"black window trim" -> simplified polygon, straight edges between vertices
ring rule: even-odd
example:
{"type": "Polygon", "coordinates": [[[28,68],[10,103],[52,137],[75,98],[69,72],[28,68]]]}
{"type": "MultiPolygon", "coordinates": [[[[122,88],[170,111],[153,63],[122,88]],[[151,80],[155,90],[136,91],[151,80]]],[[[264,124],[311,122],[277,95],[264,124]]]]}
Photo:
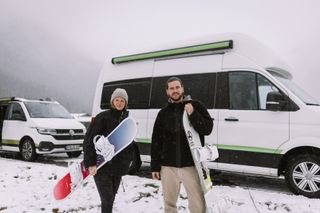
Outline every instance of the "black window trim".
{"type": "MultiPolygon", "coordinates": [[[[154,91],[155,81],[160,79],[163,78],[165,79],[163,86],[158,88],[162,90],[165,95],[166,93],[165,89],[165,84],[166,80],[172,76],[180,77],[185,84],[184,79],[187,78],[192,78],[192,76],[202,79],[209,79],[210,75],[211,76],[215,78],[211,80],[214,85],[213,84],[212,89],[215,90],[211,92],[212,98],[210,105],[206,107],[208,107],[208,109],[213,109],[215,104],[215,97],[216,91],[215,93],[217,78],[217,72],[207,72],[205,73],[193,73],[174,75],[162,76],[158,76],[142,78],[137,78],[120,80],[116,81],[106,82],[103,84],[102,91],[100,98],[100,108],[104,110],[104,109],[108,109],[109,106],[110,108],[110,103],[105,100],[104,93],[104,88],[108,87],[108,86],[124,88],[125,86],[124,85],[134,84],[144,82],[149,82],[148,102],[146,106],[141,107],[137,107],[131,103],[130,102],[130,91],[127,91],[129,96],[129,109],[159,109],[163,107],[168,102],[164,101],[163,103],[159,103],[155,102],[156,104],[153,103],[153,98],[152,98],[155,92],[162,93],[162,91],[154,91]]],[[[204,103],[205,101],[200,99],[199,101],[203,102],[204,103]]]]}
{"type": "MultiPolygon", "coordinates": [[[[217,76],[216,81],[217,79],[216,85],[217,89],[215,90],[217,94],[219,88],[219,75],[224,74],[226,75],[226,78],[222,80],[225,80],[228,86],[227,93],[229,90],[229,73],[234,72],[250,72],[255,74],[256,82],[256,90],[259,90],[258,89],[258,80],[257,82],[258,75],[260,75],[265,78],[274,86],[280,91],[280,93],[284,95],[286,101],[288,101],[288,107],[287,105],[286,109],[280,110],[284,112],[289,111],[297,111],[300,109],[296,104],[289,96],[286,92],[285,92],[277,85],[271,80],[270,81],[269,77],[260,72],[255,70],[237,69],[231,69],[233,70],[228,70],[220,72],[217,72],[217,76]]],[[[221,107],[215,105],[214,108],[215,109],[219,109],[238,110],[249,110],[247,109],[230,109],[229,98],[230,98],[228,93],[228,102],[227,106],[221,107]]],[[[258,109],[254,109],[256,110],[263,111],[269,111],[266,109],[260,109],[259,92],[257,91],[258,109]]],[[[218,100],[219,99],[218,94],[215,95],[215,96],[218,100]]],[[[215,103],[217,103],[216,100],[215,103]]]]}

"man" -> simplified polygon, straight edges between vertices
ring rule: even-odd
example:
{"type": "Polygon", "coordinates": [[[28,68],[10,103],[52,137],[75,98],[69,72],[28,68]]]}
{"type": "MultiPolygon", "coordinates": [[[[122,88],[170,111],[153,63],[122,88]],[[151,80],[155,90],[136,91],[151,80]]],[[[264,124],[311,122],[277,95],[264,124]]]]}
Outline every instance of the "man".
{"type": "Polygon", "coordinates": [[[191,213],[206,213],[204,196],[201,190],[200,182],[194,164],[182,122],[182,116],[185,109],[192,125],[199,134],[201,138],[202,145],[204,145],[204,135],[209,135],[213,127],[213,122],[206,108],[199,101],[192,101],[187,103],[183,102],[184,94],[184,88],[181,80],[176,77],[172,77],[167,80],[167,85],[166,92],[169,98],[167,106],[161,109],[157,116],[153,130],[151,149],[151,166],[153,179],[161,180],[163,191],[165,209],[165,213],[177,213],[176,203],[180,192],[180,182],[184,185],[187,193],[189,205],[188,207],[191,213]]]}

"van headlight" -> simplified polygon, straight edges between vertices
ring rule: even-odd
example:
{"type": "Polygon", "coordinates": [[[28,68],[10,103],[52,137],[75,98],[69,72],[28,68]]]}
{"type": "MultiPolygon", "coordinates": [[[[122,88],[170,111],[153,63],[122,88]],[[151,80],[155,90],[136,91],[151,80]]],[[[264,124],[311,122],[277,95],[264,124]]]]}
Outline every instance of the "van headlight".
{"type": "Polygon", "coordinates": [[[40,128],[36,128],[39,134],[49,135],[53,135],[57,133],[55,129],[40,128]]]}

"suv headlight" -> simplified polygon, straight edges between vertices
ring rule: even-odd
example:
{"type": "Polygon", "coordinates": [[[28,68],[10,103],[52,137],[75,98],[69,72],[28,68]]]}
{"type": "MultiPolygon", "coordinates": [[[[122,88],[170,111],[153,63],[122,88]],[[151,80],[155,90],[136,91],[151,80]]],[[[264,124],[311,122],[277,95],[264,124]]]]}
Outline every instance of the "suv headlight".
{"type": "Polygon", "coordinates": [[[55,129],[51,129],[41,128],[36,128],[38,132],[38,133],[46,135],[53,135],[57,133],[55,129]]]}

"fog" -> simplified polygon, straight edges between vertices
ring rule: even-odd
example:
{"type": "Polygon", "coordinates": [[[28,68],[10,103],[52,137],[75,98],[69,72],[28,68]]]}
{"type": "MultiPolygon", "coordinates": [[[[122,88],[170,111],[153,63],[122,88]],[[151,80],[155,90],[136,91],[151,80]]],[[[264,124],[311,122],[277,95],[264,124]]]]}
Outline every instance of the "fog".
{"type": "Polygon", "coordinates": [[[220,1],[216,0],[206,1],[177,0],[173,1],[166,0],[160,1],[140,0],[132,1],[128,0],[120,1],[32,0],[26,1],[0,0],[0,97],[15,96],[30,98],[43,98],[48,97],[60,101],[70,112],[86,112],[91,113],[92,104],[95,88],[99,73],[105,63],[110,63],[110,57],[142,52],[140,50],[156,50],[168,43],[226,32],[238,32],[247,34],[262,42],[270,48],[291,66],[295,81],[316,99],[320,100],[318,79],[320,75],[319,69],[320,27],[319,23],[320,15],[317,10],[320,6],[319,0],[264,0],[220,1]]]}

